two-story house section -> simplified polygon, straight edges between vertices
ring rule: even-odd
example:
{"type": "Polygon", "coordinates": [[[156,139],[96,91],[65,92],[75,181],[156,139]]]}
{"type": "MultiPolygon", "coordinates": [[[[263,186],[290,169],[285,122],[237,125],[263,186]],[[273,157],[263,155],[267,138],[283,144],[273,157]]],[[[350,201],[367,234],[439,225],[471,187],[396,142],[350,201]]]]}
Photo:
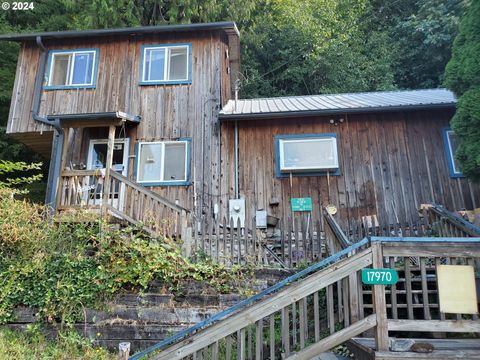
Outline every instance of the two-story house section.
{"type": "MultiPolygon", "coordinates": [[[[161,26],[101,30],[54,32],[0,36],[0,40],[21,42],[18,63],[6,133],[51,160],[47,202],[58,207],[66,204],[72,206],[98,205],[102,199],[103,180],[111,165],[112,170],[169,200],[199,214],[219,196],[220,156],[218,111],[232,96],[233,84],[239,73],[239,33],[234,22],[161,26]]],[[[125,184],[109,184],[112,193],[110,201],[138,203],[145,208],[141,198],[126,199],[123,195],[125,184]]]]}

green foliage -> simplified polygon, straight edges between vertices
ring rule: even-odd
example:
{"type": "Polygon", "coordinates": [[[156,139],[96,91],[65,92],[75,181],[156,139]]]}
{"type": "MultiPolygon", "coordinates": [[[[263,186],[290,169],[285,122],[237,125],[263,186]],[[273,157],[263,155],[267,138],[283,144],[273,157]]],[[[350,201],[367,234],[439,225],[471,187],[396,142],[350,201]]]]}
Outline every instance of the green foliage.
{"type": "Polygon", "coordinates": [[[459,18],[465,6],[466,1],[450,0],[445,1],[429,0],[418,0],[411,3],[410,8],[406,15],[397,20],[389,32],[396,49],[395,79],[400,88],[434,88],[440,86],[443,81],[444,69],[451,55],[452,44],[458,30],[459,18]]]}
{"type": "MultiPolygon", "coordinates": [[[[0,160],[0,176],[9,174],[17,172],[28,172],[32,170],[41,170],[42,163],[34,163],[28,164],[24,162],[15,162],[0,160]]],[[[20,185],[30,184],[41,179],[43,175],[41,174],[33,174],[35,175],[13,177],[7,177],[3,180],[0,180],[0,188],[12,188],[16,187],[20,185]]],[[[15,190],[18,194],[21,190],[15,190]]]]}
{"type": "Polygon", "coordinates": [[[25,332],[16,332],[5,329],[0,330],[0,358],[4,360],[32,359],[41,360],[78,360],[82,359],[109,360],[117,359],[117,356],[109,353],[104,349],[99,347],[95,347],[87,340],[79,336],[77,332],[73,331],[65,331],[58,334],[56,341],[46,339],[40,330],[38,326],[29,326],[25,332]]]}
{"type": "Polygon", "coordinates": [[[452,127],[459,140],[459,144],[455,156],[459,162],[460,168],[464,175],[470,178],[474,181],[480,183],[480,100],[480,82],[476,88],[472,88],[467,91],[458,99],[457,110],[451,122],[452,127]]]}
{"type": "Polygon", "coordinates": [[[376,46],[382,38],[379,34],[373,35],[362,26],[362,17],[365,13],[367,1],[359,1],[352,4],[336,0],[311,0],[299,2],[288,0],[275,0],[258,5],[253,19],[243,30],[242,64],[244,97],[311,94],[386,89],[393,87],[393,78],[389,63],[389,52],[376,46]]]}
{"type": "Polygon", "coordinates": [[[465,175],[476,182],[480,182],[480,107],[479,103],[480,93],[480,53],[480,1],[473,1],[460,24],[460,31],[454,43],[452,58],[445,69],[445,84],[455,92],[458,97],[457,110],[451,123],[454,130],[459,140],[459,145],[455,156],[459,162],[460,168],[465,175]]]}
{"type": "Polygon", "coordinates": [[[474,0],[467,10],[464,17],[461,22],[459,34],[455,39],[453,47],[452,58],[446,67],[445,72],[445,84],[459,96],[460,96],[470,89],[480,86],[480,62],[478,61],[480,54],[480,24],[479,20],[480,12],[480,3],[474,0]]]}
{"type": "Polygon", "coordinates": [[[116,229],[100,222],[72,224],[63,222],[54,227],[46,221],[44,216],[45,208],[25,202],[13,199],[7,191],[0,191],[0,295],[0,322],[6,322],[12,319],[14,307],[22,305],[37,308],[43,321],[71,324],[83,317],[83,309],[98,306],[107,298],[122,289],[146,290],[152,281],[161,282],[172,291],[180,291],[187,281],[198,281],[209,285],[218,292],[229,292],[244,284],[245,275],[239,268],[227,269],[214,263],[209,259],[202,259],[195,263],[183,257],[176,244],[166,239],[162,242],[148,238],[137,228],[116,229]]]}

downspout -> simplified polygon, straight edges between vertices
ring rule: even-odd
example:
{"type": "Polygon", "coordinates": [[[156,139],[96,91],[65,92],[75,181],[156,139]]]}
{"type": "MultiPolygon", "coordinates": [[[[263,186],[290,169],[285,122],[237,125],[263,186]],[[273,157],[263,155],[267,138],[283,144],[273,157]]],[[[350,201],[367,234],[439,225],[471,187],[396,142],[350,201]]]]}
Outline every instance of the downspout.
{"type": "MultiPolygon", "coordinates": [[[[234,158],[235,178],[235,198],[239,200],[239,141],[238,122],[236,119],[234,125],[235,126],[234,131],[234,158]]],[[[238,78],[235,82],[235,113],[237,110],[238,94],[240,87],[240,81],[238,78]]]]}
{"type": "Polygon", "coordinates": [[[47,119],[48,118],[39,115],[42,86],[45,72],[45,66],[47,54],[44,46],[41,37],[37,35],[36,39],[36,43],[41,52],[40,63],[36,80],[33,105],[32,112],[31,112],[33,120],[54,127],[54,136],[52,145],[51,158],[50,162],[45,203],[48,206],[53,210],[55,207],[56,192],[57,192],[61,161],[62,151],[64,140],[64,132],[60,125],[59,117],[52,122],[47,119]]]}

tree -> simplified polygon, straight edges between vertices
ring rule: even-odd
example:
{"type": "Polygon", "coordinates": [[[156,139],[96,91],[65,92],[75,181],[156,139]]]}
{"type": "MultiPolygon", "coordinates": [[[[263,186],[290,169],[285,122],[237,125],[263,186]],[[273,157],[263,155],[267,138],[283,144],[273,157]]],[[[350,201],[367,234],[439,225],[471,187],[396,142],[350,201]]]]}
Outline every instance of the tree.
{"type": "Polygon", "coordinates": [[[42,163],[34,163],[28,164],[24,162],[15,162],[0,160],[0,189],[10,189],[12,192],[12,194],[24,194],[29,191],[26,189],[21,189],[22,186],[38,181],[42,178],[42,174],[37,173],[32,175],[28,174],[26,176],[22,176],[27,172],[34,170],[41,170],[42,163]]]}
{"type": "Polygon", "coordinates": [[[451,47],[458,30],[459,19],[468,0],[396,0],[392,1],[380,0],[370,0],[364,21],[370,32],[375,31],[386,37],[387,48],[390,54],[395,86],[404,89],[434,88],[442,85],[445,66],[451,56],[451,47]]]}
{"type": "Polygon", "coordinates": [[[364,91],[393,88],[390,53],[385,45],[385,37],[377,32],[372,32],[362,23],[369,1],[346,2],[339,0],[305,0],[300,2],[292,0],[274,0],[258,4],[247,26],[242,30],[242,54],[243,96],[249,97],[262,96],[297,95],[353,91],[364,91]]]}
{"type": "Polygon", "coordinates": [[[459,145],[455,155],[460,164],[460,168],[465,175],[476,182],[480,182],[480,66],[480,0],[473,0],[460,24],[459,33],[454,42],[452,57],[446,67],[445,76],[445,83],[447,87],[454,91],[458,98],[457,109],[451,123],[453,129],[459,139],[459,145]]]}

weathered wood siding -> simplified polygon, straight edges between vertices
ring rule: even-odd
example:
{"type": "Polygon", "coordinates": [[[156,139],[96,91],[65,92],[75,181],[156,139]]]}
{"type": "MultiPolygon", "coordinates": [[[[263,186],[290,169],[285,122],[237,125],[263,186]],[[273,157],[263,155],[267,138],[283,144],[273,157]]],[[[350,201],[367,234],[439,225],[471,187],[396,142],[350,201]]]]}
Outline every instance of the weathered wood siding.
{"type": "MultiPolygon", "coordinates": [[[[256,209],[267,209],[269,214],[282,218],[291,216],[290,197],[313,197],[314,217],[318,218],[321,205],[333,204],[339,208],[339,217],[344,224],[348,219],[359,220],[362,216],[377,214],[379,221],[385,223],[416,220],[418,204],[436,202],[452,210],[471,209],[480,206],[480,187],[462,178],[450,178],[444,146],[442,128],[447,127],[453,111],[418,111],[406,112],[348,115],[345,121],[336,126],[329,123],[329,117],[273,119],[249,121],[239,121],[240,193],[246,200],[248,216],[253,216],[256,209]],[[285,134],[337,133],[341,176],[293,176],[290,184],[290,178],[276,178],[275,173],[275,156],[274,135],[285,134]],[[281,201],[278,206],[270,206],[272,197],[281,201]]],[[[224,122],[222,126],[222,191],[233,197],[234,180],[233,175],[234,158],[233,160],[234,122],[224,122]]],[[[227,202],[227,197],[223,197],[223,202],[227,202]]]]}
{"type": "MultiPolygon", "coordinates": [[[[165,186],[152,189],[188,208],[193,208],[194,191],[198,198],[198,208],[202,209],[202,200],[216,194],[219,188],[218,184],[220,155],[218,113],[219,109],[230,97],[230,75],[228,71],[228,35],[220,31],[205,31],[143,36],[124,36],[45,42],[46,50],[63,49],[99,48],[99,63],[96,89],[42,90],[40,115],[121,111],[143,117],[139,126],[126,129],[131,141],[130,155],[134,155],[134,144],[139,141],[167,140],[188,137],[192,138],[191,179],[195,186],[165,186]],[[192,84],[139,86],[141,46],[145,44],[164,44],[169,43],[192,43],[192,84]]],[[[20,53],[7,132],[21,138],[24,133],[38,133],[42,126],[32,120],[31,115],[35,80],[41,53],[35,44],[25,43],[20,53]]],[[[86,139],[107,137],[101,130],[77,131],[72,147],[80,151],[80,157],[86,161],[86,139]]],[[[134,157],[130,157],[129,174],[133,173],[134,157]]]]}

